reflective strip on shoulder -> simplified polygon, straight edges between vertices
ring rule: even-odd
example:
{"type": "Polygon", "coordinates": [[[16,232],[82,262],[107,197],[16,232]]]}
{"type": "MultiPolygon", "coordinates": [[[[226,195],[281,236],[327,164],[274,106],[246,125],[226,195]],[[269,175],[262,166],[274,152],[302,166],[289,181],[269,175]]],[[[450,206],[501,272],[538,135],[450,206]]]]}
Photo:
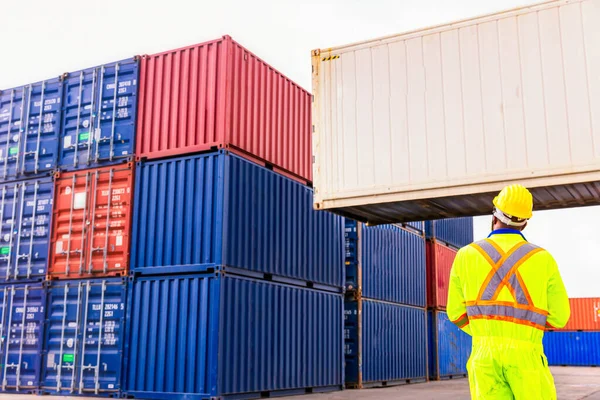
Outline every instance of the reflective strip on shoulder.
{"type": "Polygon", "coordinates": [[[488,239],[473,243],[472,242],[471,246],[480,252],[486,259],[490,264],[494,265],[500,261],[503,255],[498,250],[488,239]]]}

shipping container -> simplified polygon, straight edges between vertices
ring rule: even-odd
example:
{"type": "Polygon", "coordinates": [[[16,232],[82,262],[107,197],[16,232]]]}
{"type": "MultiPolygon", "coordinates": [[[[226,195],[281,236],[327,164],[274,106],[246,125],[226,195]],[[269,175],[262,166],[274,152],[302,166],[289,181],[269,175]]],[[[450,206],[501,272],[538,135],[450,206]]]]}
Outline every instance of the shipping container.
{"type": "Polygon", "coordinates": [[[0,180],[9,181],[45,175],[49,175],[57,166],[59,136],[60,136],[63,83],[58,77],[16,88],[0,91],[0,180]]]}
{"type": "Polygon", "coordinates": [[[445,309],[447,304],[450,275],[451,270],[457,251],[442,244],[436,241],[431,241],[427,240],[427,307],[445,309]]]}
{"type": "Polygon", "coordinates": [[[344,305],[345,375],[346,388],[361,388],[398,385],[425,381],[427,377],[427,348],[426,309],[364,299],[355,300],[347,298],[344,305]]]}
{"type": "Polygon", "coordinates": [[[65,279],[116,276],[122,276],[128,274],[133,174],[133,163],[128,164],[64,173],[56,178],[55,189],[55,199],[52,225],[51,260],[49,267],[49,279],[65,279]]]}
{"type": "Polygon", "coordinates": [[[46,177],[15,182],[0,185],[0,281],[41,281],[45,279],[47,272],[54,187],[54,183],[51,177],[46,177]]]}
{"type": "Polygon", "coordinates": [[[425,231],[427,239],[434,239],[451,247],[459,249],[472,243],[474,239],[473,217],[465,217],[461,218],[456,218],[431,221],[425,221],[425,231]]]}
{"type": "Polygon", "coordinates": [[[1,386],[2,392],[16,392],[24,394],[36,394],[40,383],[40,374],[45,308],[46,304],[45,291],[40,282],[31,284],[22,284],[0,285],[0,295],[2,299],[0,331],[0,351],[2,382],[1,386]]]}
{"type": "Polygon", "coordinates": [[[64,170],[75,170],[114,164],[131,159],[135,150],[138,74],[138,57],[66,74],[64,78],[64,106],[62,119],[61,149],[60,168],[64,170]]]}
{"type": "Polygon", "coordinates": [[[42,370],[41,394],[88,395],[97,395],[111,397],[119,397],[120,391],[122,358],[123,352],[126,296],[127,284],[123,277],[109,279],[79,280],[65,280],[49,282],[47,293],[47,311],[42,370]]]}
{"type": "Polygon", "coordinates": [[[312,209],[312,189],[221,149],[213,153],[138,163],[132,238],[132,269],[137,274],[153,274],[209,271],[224,266],[232,271],[253,276],[257,278],[278,279],[291,283],[296,281],[339,288],[343,288],[343,219],[330,213],[317,212],[312,209]]]}
{"type": "Polygon", "coordinates": [[[532,189],[537,210],[600,204],[600,170],[600,77],[594,72],[600,70],[600,50],[595,44],[600,41],[600,8],[595,0],[559,0],[377,39],[313,52],[313,138],[315,207],[374,223],[383,223],[489,214],[494,195],[507,184],[520,183],[532,189]]]}
{"type": "Polygon", "coordinates": [[[279,172],[288,173],[306,182],[311,181],[312,170],[311,145],[311,95],[277,71],[228,36],[219,39],[183,48],[143,57],[141,61],[139,118],[137,142],[137,156],[144,158],[157,158],[225,148],[267,164],[279,172]]]}
{"type": "Polygon", "coordinates": [[[594,332],[577,332],[557,331],[555,332],[546,332],[543,339],[544,350],[546,355],[548,364],[556,366],[592,366],[596,367],[600,366],[600,331],[594,332]]]}
{"type": "Polygon", "coordinates": [[[345,222],[346,270],[346,290],[359,292],[362,296],[373,299],[422,307],[426,307],[426,277],[425,240],[423,236],[419,236],[402,228],[392,225],[369,227],[347,218],[345,222]]]}
{"type": "Polygon", "coordinates": [[[207,274],[176,275],[135,278],[130,282],[125,375],[125,396],[131,398],[170,399],[244,398],[251,399],[340,389],[343,383],[342,295],[229,275],[207,274]]]}
{"type": "Polygon", "coordinates": [[[562,331],[600,331],[600,298],[569,298],[571,315],[569,320],[564,328],[560,329],[562,331]]]}
{"type": "Polygon", "coordinates": [[[449,379],[462,377],[466,377],[467,373],[466,365],[471,353],[472,341],[471,336],[461,330],[449,320],[446,312],[435,310],[428,310],[428,348],[429,378],[435,380],[449,379]]]}

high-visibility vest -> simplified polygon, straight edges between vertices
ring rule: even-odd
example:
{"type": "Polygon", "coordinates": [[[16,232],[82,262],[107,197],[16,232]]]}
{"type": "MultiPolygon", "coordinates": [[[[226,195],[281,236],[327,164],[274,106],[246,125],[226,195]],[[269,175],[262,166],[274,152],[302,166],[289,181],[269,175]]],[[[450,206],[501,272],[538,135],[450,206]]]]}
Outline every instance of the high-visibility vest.
{"type": "Polygon", "coordinates": [[[570,312],[567,295],[555,261],[547,251],[526,241],[519,233],[496,234],[487,239],[470,245],[460,250],[454,262],[451,274],[447,312],[450,319],[457,325],[475,336],[499,336],[540,342],[545,328],[557,328],[566,325],[570,312]]]}

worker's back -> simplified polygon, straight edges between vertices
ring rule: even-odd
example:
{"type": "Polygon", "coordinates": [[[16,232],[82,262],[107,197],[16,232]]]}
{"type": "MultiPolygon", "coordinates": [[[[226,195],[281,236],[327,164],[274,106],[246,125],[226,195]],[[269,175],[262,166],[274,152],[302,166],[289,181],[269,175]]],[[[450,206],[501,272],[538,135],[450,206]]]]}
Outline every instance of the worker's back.
{"type": "Polygon", "coordinates": [[[503,229],[492,232],[489,238],[472,244],[460,250],[452,268],[448,305],[448,317],[473,337],[473,352],[468,366],[473,398],[507,398],[550,399],[555,397],[553,382],[542,348],[542,338],[546,327],[561,327],[565,325],[570,315],[568,299],[555,261],[549,252],[526,241],[519,231],[503,229]]]}

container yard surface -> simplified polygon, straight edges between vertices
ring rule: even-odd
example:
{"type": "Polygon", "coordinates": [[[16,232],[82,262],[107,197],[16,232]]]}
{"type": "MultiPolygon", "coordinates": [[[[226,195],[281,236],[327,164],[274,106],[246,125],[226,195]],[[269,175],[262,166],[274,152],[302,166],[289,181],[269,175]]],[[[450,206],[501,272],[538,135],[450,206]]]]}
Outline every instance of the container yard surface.
{"type": "MultiPolygon", "coordinates": [[[[348,390],[332,393],[285,397],[280,399],[317,400],[346,400],[353,399],[376,400],[397,400],[418,398],[424,400],[444,398],[446,400],[460,400],[469,399],[468,379],[457,379],[453,380],[439,381],[397,387],[357,390],[348,390]]],[[[559,400],[600,400],[600,368],[558,367],[551,367],[554,376],[559,400]]],[[[35,400],[41,397],[30,395],[18,395],[19,400],[35,400]]],[[[0,400],[15,399],[15,394],[0,394],[0,400]]],[[[69,396],[52,397],[53,400],[68,399],[81,399],[81,397],[69,396]]]]}

